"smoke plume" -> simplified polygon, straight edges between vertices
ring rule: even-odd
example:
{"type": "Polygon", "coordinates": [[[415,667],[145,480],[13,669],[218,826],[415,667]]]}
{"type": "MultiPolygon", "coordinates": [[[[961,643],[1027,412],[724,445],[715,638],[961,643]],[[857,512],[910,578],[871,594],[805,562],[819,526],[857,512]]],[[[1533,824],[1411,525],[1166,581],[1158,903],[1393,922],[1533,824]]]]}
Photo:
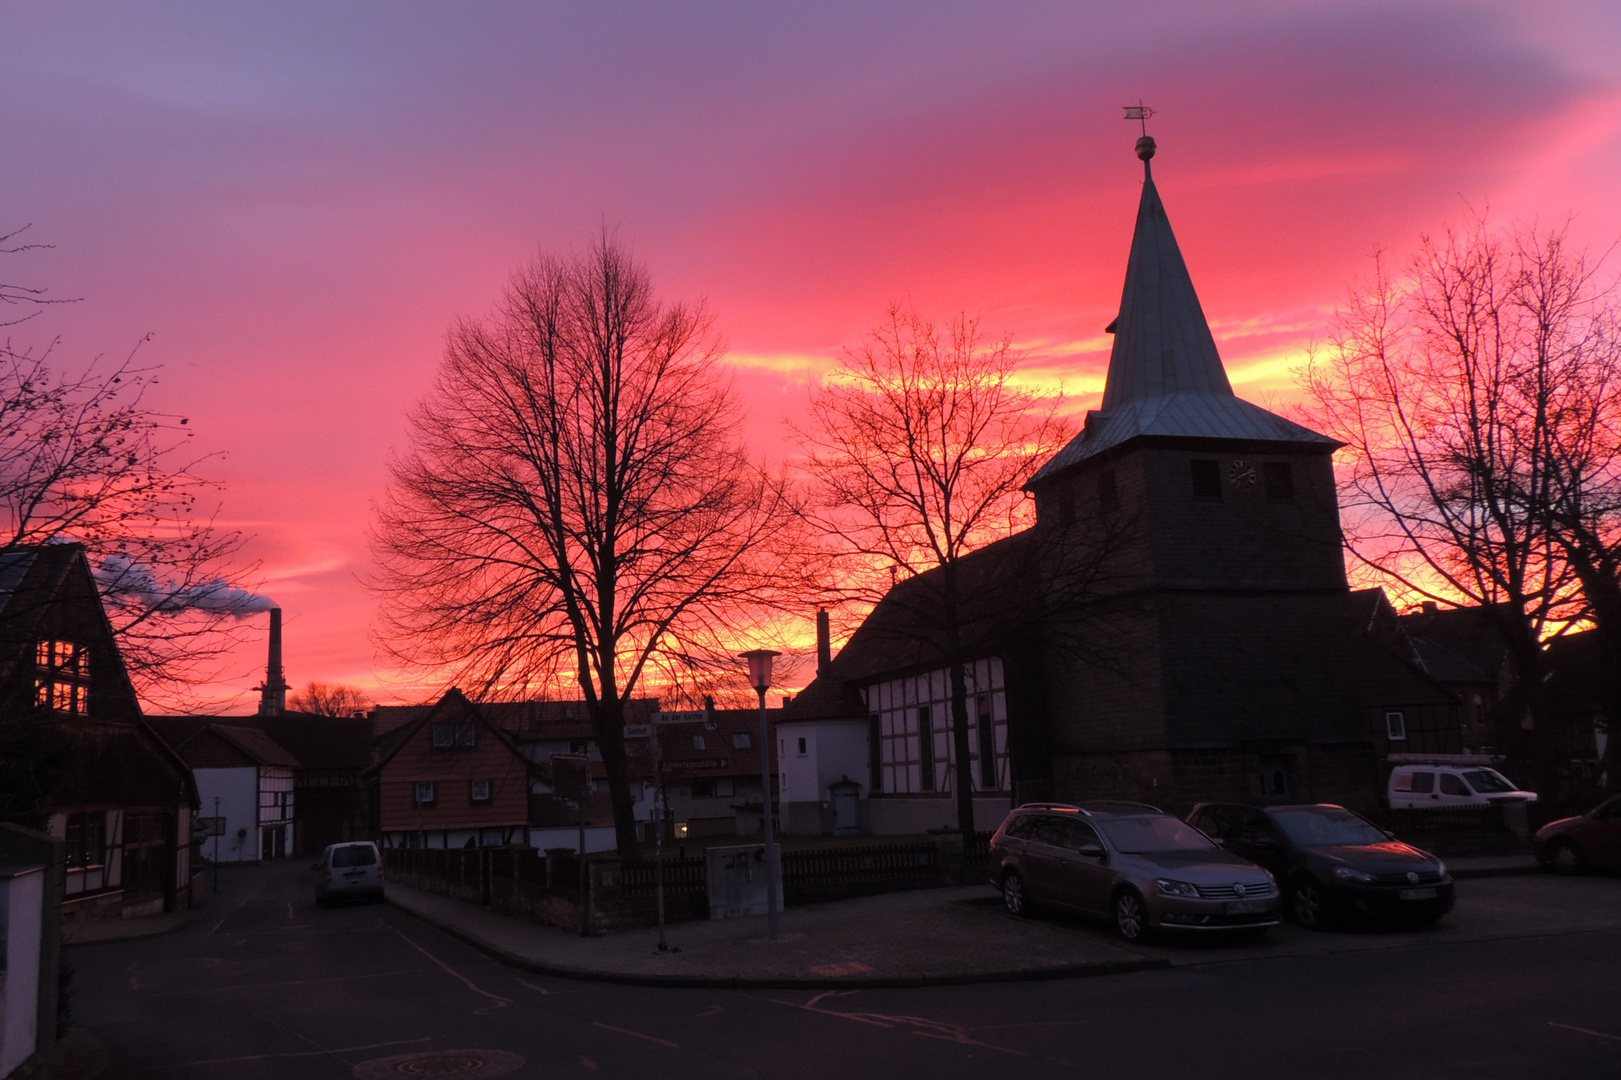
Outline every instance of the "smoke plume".
{"type": "Polygon", "coordinates": [[[267,611],[276,606],[272,600],[233,585],[219,578],[200,583],[178,584],[162,581],[148,566],[121,556],[111,555],[104,558],[96,572],[98,583],[107,595],[136,601],[166,612],[179,612],[189,610],[228,615],[237,618],[267,611]]]}

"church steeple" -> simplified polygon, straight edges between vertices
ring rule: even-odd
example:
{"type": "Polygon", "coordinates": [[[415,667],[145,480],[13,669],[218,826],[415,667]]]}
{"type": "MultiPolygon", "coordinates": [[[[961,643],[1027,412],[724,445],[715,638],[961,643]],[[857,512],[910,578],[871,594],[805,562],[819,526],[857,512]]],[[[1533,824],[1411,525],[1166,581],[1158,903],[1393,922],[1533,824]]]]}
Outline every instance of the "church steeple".
{"type": "Polygon", "coordinates": [[[1144,181],[1118,317],[1112,325],[1114,340],[1102,406],[1105,412],[1132,399],[1138,400],[1176,393],[1212,394],[1231,397],[1233,393],[1202,308],[1151,174],[1151,160],[1157,148],[1153,139],[1145,135],[1137,141],[1137,152],[1144,164],[1144,181]]]}
{"type": "Polygon", "coordinates": [[[1155,141],[1145,134],[1137,143],[1137,153],[1144,163],[1144,180],[1118,317],[1107,328],[1114,338],[1101,408],[1087,413],[1085,430],[1038,471],[1030,483],[1036,485],[1095,455],[1143,436],[1241,440],[1247,443],[1304,444],[1331,449],[1339,443],[1235,396],[1152,176],[1150,162],[1156,151],[1155,141]]]}

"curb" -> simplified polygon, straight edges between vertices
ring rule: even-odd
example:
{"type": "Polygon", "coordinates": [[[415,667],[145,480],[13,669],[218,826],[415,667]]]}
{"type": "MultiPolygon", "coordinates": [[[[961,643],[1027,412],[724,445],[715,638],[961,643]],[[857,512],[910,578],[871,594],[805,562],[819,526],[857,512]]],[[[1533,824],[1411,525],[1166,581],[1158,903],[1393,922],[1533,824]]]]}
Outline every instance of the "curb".
{"type": "Polygon", "coordinates": [[[1456,869],[1449,865],[1448,870],[1451,877],[1455,880],[1460,880],[1540,874],[1545,872],[1543,867],[1533,862],[1529,865],[1511,866],[1498,868],[1456,869]]]}
{"type": "Polygon", "coordinates": [[[423,913],[391,898],[387,902],[406,914],[487,955],[505,965],[544,976],[612,984],[677,989],[893,989],[1057,980],[1171,969],[1173,963],[1164,958],[1088,962],[1040,968],[1025,968],[986,972],[968,972],[895,976],[827,976],[811,978],[762,978],[743,976],[719,976],[639,974],[568,967],[538,962],[493,945],[466,930],[423,913]]]}
{"type": "Polygon", "coordinates": [[[60,945],[65,948],[75,948],[117,943],[147,939],[174,934],[200,921],[200,916],[190,916],[175,920],[172,924],[161,927],[148,929],[144,928],[136,932],[127,934],[93,938],[75,941],[68,940],[65,935],[60,945]]]}

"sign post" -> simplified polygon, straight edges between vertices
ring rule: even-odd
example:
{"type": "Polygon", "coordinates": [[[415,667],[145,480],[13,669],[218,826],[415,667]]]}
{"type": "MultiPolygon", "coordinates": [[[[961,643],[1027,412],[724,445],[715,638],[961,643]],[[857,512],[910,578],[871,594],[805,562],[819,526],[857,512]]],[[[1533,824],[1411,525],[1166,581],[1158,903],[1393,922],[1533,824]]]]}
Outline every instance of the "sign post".
{"type": "Polygon", "coordinates": [[[587,754],[554,754],[551,759],[554,794],[566,799],[576,799],[579,812],[579,835],[578,850],[580,929],[581,936],[589,936],[588,889],[585,834],[587,802],[590,796],[591,782],[589,759],[587,754]]]}

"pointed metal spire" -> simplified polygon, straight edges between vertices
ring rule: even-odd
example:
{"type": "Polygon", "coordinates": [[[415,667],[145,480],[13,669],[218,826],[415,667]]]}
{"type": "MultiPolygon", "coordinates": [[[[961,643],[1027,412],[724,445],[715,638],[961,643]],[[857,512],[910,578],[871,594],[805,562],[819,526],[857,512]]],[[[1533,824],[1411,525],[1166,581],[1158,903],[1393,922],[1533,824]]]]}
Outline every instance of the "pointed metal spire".
{"type": "Polygon", "coordinates": [[[1137,153],[1144,163],[1144,183],[1128,262],[1119,316],[1114,324],[1114,340],[1102,406],[1105,413],[1126,401],[1183,392],[1232,396],[1233,391],[1149,168],[1156,149],[1153,138],[1145,135],[1137,141],[1137,153]]]}
{"type": "Polygon", "coordinates": [[[1158,436],[1237,439],[1248,442],[1308,443],[1331,448],[1339,443],[1235,396],[1151,174],[1150,162],[1157,150],[1154,138],[1145,134],[1137,140],[1136,153],[1144,164],[1144,180],[1119,313],[1107,330],[1114,338],[1101,408],[1087,413],[1085,430],[1040,469],[1031,482],[1037,483],[1105,450],[1141,436],[1158,436]]]}

